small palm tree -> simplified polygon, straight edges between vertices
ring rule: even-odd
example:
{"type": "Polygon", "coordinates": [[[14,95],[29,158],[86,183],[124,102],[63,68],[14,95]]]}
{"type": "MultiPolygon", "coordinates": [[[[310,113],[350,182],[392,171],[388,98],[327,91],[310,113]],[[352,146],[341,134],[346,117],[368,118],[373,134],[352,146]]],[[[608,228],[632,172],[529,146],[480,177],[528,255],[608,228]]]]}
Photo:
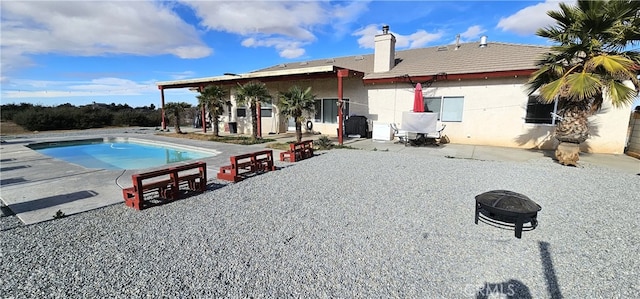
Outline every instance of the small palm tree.
{"type": "Polygon", "coordinates": [[[236,91],[236,100],[238,104],[246,105],[248,103],[251,111],[252,125],[252,135],[254,139],[258,137],[258,124],[256,107],[258,102],[264,102],[271,103],[271,98],[265,84],[261,82],[257,81],[251,81],[242,85],[238,84],[236,91]]]}
{"type": "Polygon", "coordinates": [[[285,92],[280,92],[279,97],[280,100],[277,105],[283,115],[294,118],[296,130],[296,138],[297,142],[301,142],[302,136],[302,123],[305,119],[303,115],[314,112],[315,108],[314,104],[315,102],[315,96],[311,92],[311,87],[302,90],[299,86],[295,85],[285,92]]]}
{"type": "Polygon", "coordinates": [[[226,91],[222,87],[214,85],[210,85],[205,88],[197,97],[200,106],[204,109],[208,108],[213,121],[213,135],[217,137],[219,134],[219,117],[222,115],[226,101],[224,98],[226,95],[226,91]]]}
{"type": "Polygon", "coordinates": [[[165,105],[165,110],[170,117],[174,122],[174,126],[176,134],[177,133],[182,133],[181,129],[180,128],[180,124],[182,119],[182,115],[185,111],[186,109],[191,108],[191,104],[190,104],[183,102],[178,103],[176,102],[170,102],[165,105]]]}
{"type": "Polygon", "coordinates": [[[556,150],[556,156],[561,163],[567,165],[575,165],[578,160],[579,144],[587,140],[589,135],[588,118],[600,110],[605,99],[609,100],[615,108],[631,104],[637,93],[636,89],[625,85],[623,81],[630,81],[638,88],[637,72],[640,61],[640,54],[634,50],[625,50],[630,46],[640,41],[640,19],[638,15],[640,8],[640,1],[578,0],[576,6],[560,3],[560,11],[550,11],[546,13],[555,20],[556,24],[546,28],[539,29],[536,34],[549,39],[556,44],[538,63],[540,69],[533,74],[528,83],[529,95],[539,91],[541,100],[545,103],[552,103],[557,100],[561,119],[555,130],[555,136],[560,142],[556,150]]]}

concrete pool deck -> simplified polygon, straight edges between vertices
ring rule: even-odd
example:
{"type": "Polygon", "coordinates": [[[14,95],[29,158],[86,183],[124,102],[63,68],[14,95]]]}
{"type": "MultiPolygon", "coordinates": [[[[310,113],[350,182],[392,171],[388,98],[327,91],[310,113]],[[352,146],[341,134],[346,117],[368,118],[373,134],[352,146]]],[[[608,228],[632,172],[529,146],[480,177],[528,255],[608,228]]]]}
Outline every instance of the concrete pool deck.
{"type": "MultiPolygon", "coordinates": [[[[9,138],[0,145],[0,198],[4,205],[8,206],[24,224],[32,224],[53,219],[57,211],[70,215],[110,205],[123,203],[121,187],[131,187],[131,174],[144,170],[112,170],[88,169],[43,155],[27,147],[30,143],[105,137],[141,139],[150,142],[165,143],[219,151],[218,155],[201,160],[207,163],[208,181],[213,180],[220,166],[228,164],[230,156],[255,151],[265,146],[265,144],[247,146],[196,140],[175,138],[152,134],[153,131],[142,134],[138,132],[110,133],[104,134],[88,131],[84,135],[49,137],[28,136],[19,138],[9,138]]],[[[354,138],[345,140],[344,144],[358,149],[401,152],[409,154],[438,156],[450,158],[502,161],[526,161],[543,158],[551,159],[551,152],[545,151],[453,144],[448,144],[437,147],[408,147],[392,142],[373,141],[369,139],[354,138]]],[[[583,153],[580,158],[580,165],[593,165],[616,169],[624,172],[640,174],[640,160],[624,155],[587,154],[583,153]]],[[[282,142],[293,140],[293,134],[263,136],[282,142]]],[[[304,139],[318,139],[319,135],[305,135],[304,139]]],[[[278,156],[279,151],[274,149],[274,159],[278,156]]]]}
{"type": "MultiPolygon", "coordinates": [[[[66,137],[22,138],[7,140],[3,142],[0,148],[2,166],[0,168],[0,200],[26,225],[54,219],[56,212],[61,210],[66,216],[110,205],[123,203],[121,187],[131,187],[131,174],[145,170],[117,170],[89,169],[46,156],[25,146],[32,143],[105,137],[112,138],[130,138],[156,143],[163,143],[218,151],[216,156],[198,160],[207,163],[208,180],[214,178],[220,166],[228,164],[229,156],[255,151],[255,147],[167,137],[151,134],[137,134],[123,133],[121,134],[104,134],[66,137]]],[[[182,162],[175,165],[188,163],[182,162]]]]}

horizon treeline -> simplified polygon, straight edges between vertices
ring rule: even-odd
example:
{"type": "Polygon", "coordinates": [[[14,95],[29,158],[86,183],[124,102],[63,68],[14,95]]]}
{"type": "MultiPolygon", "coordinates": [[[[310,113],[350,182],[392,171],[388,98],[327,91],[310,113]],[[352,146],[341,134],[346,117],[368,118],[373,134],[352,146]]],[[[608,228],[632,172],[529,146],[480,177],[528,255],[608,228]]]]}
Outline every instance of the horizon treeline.
{"type": "Polygon", "coordinates": [[[31,131],[64,130],[99,128],[114,126],[135,126],[152,127],[161,125],[161,111],[153,104],[146,106],[133,108],[126,104],[107,104],[95,103],[81,106],[77,106],[67,103],[56,106],[45,106],[26,103],[15,104],[4,104],[0,106],[0,119],[3,121],[11,121],[24,128],[31,131]]]}

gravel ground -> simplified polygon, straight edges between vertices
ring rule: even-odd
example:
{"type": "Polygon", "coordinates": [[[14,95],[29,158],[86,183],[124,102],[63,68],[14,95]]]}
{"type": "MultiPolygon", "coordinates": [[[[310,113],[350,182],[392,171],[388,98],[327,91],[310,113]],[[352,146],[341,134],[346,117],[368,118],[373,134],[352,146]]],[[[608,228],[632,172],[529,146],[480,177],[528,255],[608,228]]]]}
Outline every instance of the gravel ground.
{"type": "Polygon", "coordinates": [[[294,164],[278,163],[281,169],[232,184],[210,179],[210,192],[138,212],[121,204],[25,227],[13,216],[0,217],[0,297],[33,297],[42,298],[169,297],[342,298],[495,298],[497,294],[510,298],[640,298],[640,231],[638,195],[640,191],[640,177],[597,167],[564,167],[545,159],[526,162],[496,162],[446,158],[379,151],[333,150],[294,164]],[[474,195],[497,189],[505,189],[525,194],[542,206],[538,228],[516,239],[513,232],[474,222],[474,195]]]}

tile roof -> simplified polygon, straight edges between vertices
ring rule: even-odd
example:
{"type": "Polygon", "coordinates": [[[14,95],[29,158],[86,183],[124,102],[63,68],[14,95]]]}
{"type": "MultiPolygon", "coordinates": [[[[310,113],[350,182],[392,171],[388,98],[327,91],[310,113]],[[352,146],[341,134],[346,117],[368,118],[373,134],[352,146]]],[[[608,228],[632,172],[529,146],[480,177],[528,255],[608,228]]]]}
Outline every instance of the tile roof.
{"type": "Polygon", "coordinates": [[[396,64],[389,72],[373,73],[374,54],[342,57],[282,64],[254,71],[258,72],[295,69],[331,65],[338,67],[362,72],[365,74],[364,79],[376,79],[401,77],[407,75],[412,76],[429,76],[441,73],[452,74],[465,74],[491,72],[535,69],[536,60],[541,59],[541,55],[550,51],[550,47],[503,43],[488,43],[486,47],[479,47],[479,42],[474,43],[464,43],[456,50],[455,45],[451,45],[396,51],[396,64]]]}

